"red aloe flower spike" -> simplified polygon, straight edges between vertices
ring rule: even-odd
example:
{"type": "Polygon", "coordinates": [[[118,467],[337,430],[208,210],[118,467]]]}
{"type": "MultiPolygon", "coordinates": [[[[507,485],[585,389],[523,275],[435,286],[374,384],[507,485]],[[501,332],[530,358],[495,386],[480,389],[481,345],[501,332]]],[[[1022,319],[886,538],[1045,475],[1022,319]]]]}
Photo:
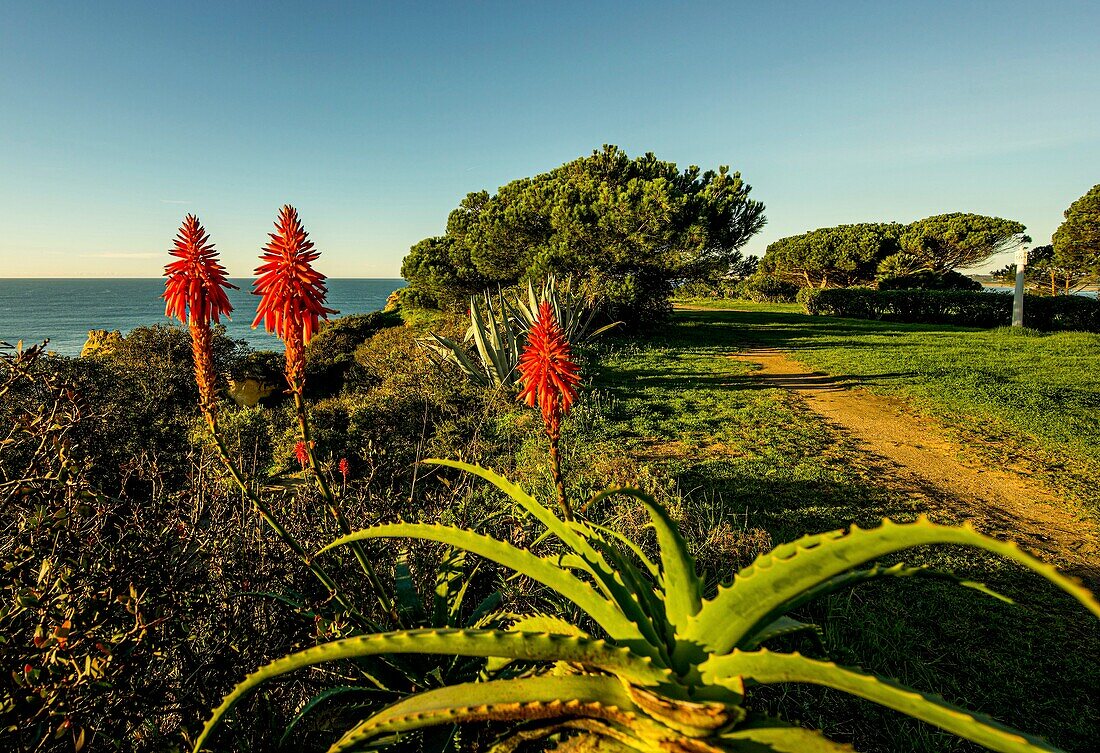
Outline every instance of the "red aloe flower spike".
{"type": "Polygon", "coordinates": [[[296,444],[294,450],[294,454],[304,470],[309,462],[308,450],[304,441],[299,440],[296,444]]]}
{"type": "Polygon", "coordinates": [[[325,276],[314,269],[312,264],[319,256],[300,221],[296,209],[285,204],[276,223],[276,233],[269,234],[271,240],[264,248],[261,257],[263,264],[254,271],[259,275],[254,284],[253,294],[262,296],[252,328],[263,322],[268,333],[274,331],[285,344],[286,377],[292,392],[300,396],[304,383],[304,347],[318,326],[318,319],[337,311],[323,307],[326,294],[325,276]]]}
{"type": "Polygon", "coordinates": [[[537,405],[541,410],[547,434],[554,440],[560,437],[560,420],[567,414],[577,395],[576,389],[580,382],[579,367],[573,362],[569,343],[563,331],[555,319],[549,303],[544,301],[539,306],[538,315],[527,336],[527,342],[518,362],[518,367],[523,387],[518,397],[532,407],[537,405]]]}
{"type": "Polygon", "coordinates": [[[256,270],[258,277],[254,284],[254,294],[262,296],[253,327],[263,321],[266,331],[273,332],[285,342],[294,339],[306,343],[318,327],[318,320],[337,311],[323,307],[327,291],[325,276],[314,269],[312,264],[319,256],[302,225],[296,209],[285,204],[275,225],[277,232],[269,234],[271,239],[265,246],[261,258],[262,264],[256,270]]]}
{"type": "Polygon", "coordinates": [[[168,252],[179,259],[165,266],[165,291],[162,296],[166,302],[166,316],[177,318],[184,324],[192,323],[207,324],[212,320],[218,324],[222,315],[228,316],[232,308],[224,289],[238,289],[227,281],[225,268],[218,263],[218,254],[207,233],[194,215],[187,214],[174,241],[174,248],[168,252]]]}
{"type": "Polygon", "coordinates": [[[342,476],[344,484],[346,485],[349,473],[349,464],[347,458],[341,458],[338,463],[338,469],[342,476]]]}
{"type": "Polygon", "coordinates": [[[200,406],[210,421],[216,412],[216,375],[213,362],[212,334],[210,328],[210,321],[220,322],[220,316],[229,314],[233,309],[224,290],[237,287],[227,281],[225,268],[218,263],[218,254],[196,216],[187,214],[169,253],[179,259],[166,265],[164,298],[166,302],[166,315],[177,318],[189,327],[192,343],[195,376],[200,396],[200,406]]]}
{"type": "Polygon", "coordinates": [[[529,406],[538,406],[541,410],[545,430],[549,439],[552,471],[558,496],[558,502],[566,521],[573,520],[573,513],[565,494],[559,450],[561,420],[567,414],[577,395],[577,387],[580,381],[579,368],[572,358],[569,342],[557,321],[548,302],[540,303],[537,318],[527,334],[527,341],[518,363],[522,387],[517,399],[525,401],[529,406]]]}

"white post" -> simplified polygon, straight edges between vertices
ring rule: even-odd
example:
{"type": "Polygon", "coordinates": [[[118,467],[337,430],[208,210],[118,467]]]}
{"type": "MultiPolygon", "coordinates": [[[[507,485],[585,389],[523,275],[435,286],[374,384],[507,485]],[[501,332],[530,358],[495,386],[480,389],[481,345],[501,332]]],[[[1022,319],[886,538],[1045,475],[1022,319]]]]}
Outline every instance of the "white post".
{"type": "Polygon", "coordinates": [[[1022,245],[1016,249],[1015,255],[1016,273],[1012,319],[1012,327],[1023,327],[1024,285],[1025,268],[1027,263],[1028,249],[1027,245],[1022,245]]]}

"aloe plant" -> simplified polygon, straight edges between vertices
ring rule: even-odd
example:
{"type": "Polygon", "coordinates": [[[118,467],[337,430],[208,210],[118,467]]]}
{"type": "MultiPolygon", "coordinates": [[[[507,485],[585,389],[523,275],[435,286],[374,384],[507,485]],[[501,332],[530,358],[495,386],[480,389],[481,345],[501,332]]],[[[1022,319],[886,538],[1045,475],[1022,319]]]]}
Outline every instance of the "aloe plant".
{"type": "MultiPolygon", "coordinates": [[[[466,471],[493,483],[542,524],[561,546],[560,554],[541,556],[476,532],[438,525],[397,523],[375,526],[336,540],[322,551],[373,539],[416,539],[440,542],[484,557],[545,586],[586,616],[583,626],[539,614],[520,620],[508,630],[429,629],[379,633],[338,640],[280,658],[248,676],[217,708],[195,744],[196,753],[238,701],[264,682],[296,670],[337,660],[386,654],[437,654],[490,659],[483,679],[414,693],[362,719],[330,747],[331,752],[378,749],[414,730],[462,722],[511,721],[524,723],[495,746],[502,753],[532,741],[556,741],[572,750],[706,753],[721,751],[851,751],[816,732],[754,711],[747,695],[754,686],[781,683],[808,683],[834,688],[917,718],[992,750],[1013,753],[1058,750],[1046,742],[874,674],[766,647],[774,638],[813,628],[788,614],[809,601],[874,578],[951,576],[918,567],[873,565],[876,559],[916,546],[931,544],[967,545],[998,554],[1043,576],[1100,617],[1100,604],[1084,587],[1010,544],[981,535],[971,528],[936,525],[923,518],[904,524],[884,521],[880,527],[809,535],[760,556],[710,599],[704,599],[703,586],[682,538],[664,510],[639,489],[610,489],[592,501],[615,494],[631,495],[645,505],[657,537],[660,558],[652,560],[634,540],[589,522],[564,522],[518,486],[484,468],[451,461],[428,461],[466,471]]],[[[981,585],[957,579],[959,583],[1003,598],[981,585]]]]}

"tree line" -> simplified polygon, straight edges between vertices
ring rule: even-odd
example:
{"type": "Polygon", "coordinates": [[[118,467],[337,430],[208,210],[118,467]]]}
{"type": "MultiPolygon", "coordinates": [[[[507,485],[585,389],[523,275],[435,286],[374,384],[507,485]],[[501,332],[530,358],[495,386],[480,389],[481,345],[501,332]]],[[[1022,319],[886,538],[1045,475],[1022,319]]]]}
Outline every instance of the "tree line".
{"type": "MultiPolygon", "coordinates": [[[[1029,239],[1022,223],[1009,219],[960,212],[931,216],[911,223],[871,222],[820,228],[772,242],[761,259],[741,254],[742,247],[765,225],[764,204],[750,197],[751,187],[728,165],[705,171],[694,165],[683,169],[650,153],[633,158],[614,145],[607,146],[541,174],[508,182],[492,194],[485,190],[469,193],[448,216],[445,232],[414,244],[402,264],[402,275],[409,283],[402,300],[413,306],[460,310],[482,290],[510,286],[554,275],[608,318],[634,323],[657,320],[668,312],[673,288],[687,282],[746,278],[802,287],[877,285],[888,287],[965,287],[975,284],[953,270],[974,266],[1029,239]]],[[[1100,184],[1066,210],[1065,221],[1050,244],[1030,251],[1031,277],[1049,279],[1052,291],[1100,278],[1100,184]]]]}

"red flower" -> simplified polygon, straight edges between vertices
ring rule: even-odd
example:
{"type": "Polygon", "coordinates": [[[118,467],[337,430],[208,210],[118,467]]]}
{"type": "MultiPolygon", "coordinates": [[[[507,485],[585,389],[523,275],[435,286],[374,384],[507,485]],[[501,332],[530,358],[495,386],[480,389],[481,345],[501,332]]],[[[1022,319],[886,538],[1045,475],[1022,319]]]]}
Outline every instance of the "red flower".
{"type": "Polygon", "coordinates": [[[271,240],[264,248],[261,257],[262,265],[255,270],[259,276],[254,285],[254,294],[262,296],[253,327],[263,321],[266,331],[275,333],[285,342],[307,342],[318,327],[318,319],[337,312],[323,307],[327,290],[324,275],[313,269],[312,264],[319,256],[300,221],[296,209],[285,204],[275,225],[277,232],[269,234],[271,240]]]}
{"type": "Polygon", "coordinates": [[[183,323],[207,324],[211,321],[220,322],[220,316],[227,315],[233,310],[225,292],[227,288],[238,289],[227,281],[225,268],[218,263],[218,255],[213,244],[209,243],[209,237],[195,216],[187,214],[169,253],[179,259],[165,266],[165,291],[162,296],[166,302],[166,316],[177,318],[183,323]]]}
{"type": "Polygon", "coordinates": [[[533,407],[537,405],[541,410],[547,433],[555,441],[560,434],[560,420],[569,410],[577,395],[577,387],[580,381],[579,368],[572,360],[569,342],[556,320],[548,302],[544,301],[539,306],[538,315],[527,336],[527,342],[518,364],[523,387],[518,399],[533,407]]]}
{"type": "Polygon", "coordinates": [[[296,444],[294,450],[294,454],[304,470],[309,460],[308,450],[304,441],[299,440],[296,444]]]}
{"type": "Polygon", "coordinates": [[[344,484],[346,485],[349,473],[349,466],[348,462],[346,458],[341,458],[338,463],[338,469],[342,476],[344,484]]]}

